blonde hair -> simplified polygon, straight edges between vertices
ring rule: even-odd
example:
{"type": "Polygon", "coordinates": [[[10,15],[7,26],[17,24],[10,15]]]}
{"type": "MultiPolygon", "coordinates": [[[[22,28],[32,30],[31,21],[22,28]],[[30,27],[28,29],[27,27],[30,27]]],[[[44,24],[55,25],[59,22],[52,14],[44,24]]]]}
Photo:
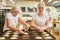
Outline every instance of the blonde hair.
{"type": "Polygon", "coordinates": [[[40,2],[38,5],[38,6],[42,6],[45,7],[45,3],[44,2],[40,2]]]}
{"type": "Polygon", "coordinates": [[[14,5],[11,9],[11,13],[16,9],[17,9],[14,5]]]}

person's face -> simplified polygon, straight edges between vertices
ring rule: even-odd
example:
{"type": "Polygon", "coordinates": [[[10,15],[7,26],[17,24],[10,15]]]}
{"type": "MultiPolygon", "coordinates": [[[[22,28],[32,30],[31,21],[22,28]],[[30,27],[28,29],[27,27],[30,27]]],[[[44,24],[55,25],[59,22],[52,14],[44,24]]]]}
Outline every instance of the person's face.
{"type": "Polygon", "coordinates": [[[44,10],[44,7],[39,5],[38,7],[38,11],[41,12],[45,11],[44,10]]]}
{"type": "Polygon", "coordinates": [[[18,10],[17,9],[13,10],[14,17],[15,16],[18,14],[18,10]]]}

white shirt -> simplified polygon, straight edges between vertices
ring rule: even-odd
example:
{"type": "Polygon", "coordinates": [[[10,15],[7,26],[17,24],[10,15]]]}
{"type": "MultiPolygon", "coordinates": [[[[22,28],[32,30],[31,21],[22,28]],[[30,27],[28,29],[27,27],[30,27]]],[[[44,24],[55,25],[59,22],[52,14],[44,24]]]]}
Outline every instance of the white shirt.
{"type": "Polygon", "coordinates": [[[35,21],[36,25],[40,27],[44,27],[45,25],[45,23],[47,19],[47,15],[44,14],[42,17],[38,16],[38,14],[37,14],[33,16],[33,18],[35,21]]]}
{"type": "MultiPolygon", "coordinates": [[[[18,13],[15,17],[11,14],[13,13],[7,13],[6,15],[6,19],[9,19],[10,20],[12,25],[15,27],[16,27],[17,22],[18,24],[18,19],[19,15],[18,13]]],[[[9,28],[7,26],[7,22],[5,21],[4,29],[2,30],[6,31],[4,30],[9,30],[9,28]]]]}

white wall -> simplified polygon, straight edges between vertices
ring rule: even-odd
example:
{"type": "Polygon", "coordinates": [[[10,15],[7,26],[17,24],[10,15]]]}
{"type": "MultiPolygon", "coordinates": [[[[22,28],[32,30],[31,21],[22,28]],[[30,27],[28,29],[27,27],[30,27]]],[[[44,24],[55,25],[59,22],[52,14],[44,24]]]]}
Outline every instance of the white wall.
{"type": "MultiPolygon", "coordinates": [[[[39,2],[33,1],[19,1],[16,3],[16,7],[18,7],[21,13],[21,11],[20,7],[27,7],[25,8],[29,7],[34,8],[32,7],[37,7],[37,6],[39,2]]],[[[57,19],[59,13],[56,11],[56,8],[48,6],[48,7],[45,7],[48,8],[49,7],[50,9],[51,7],[51,13],[52,11],[53,18],[57,19]]],[[[26,12],[23,13],[25,14],[29,14],[30,13],[31,15],[35,12],[31,12],[26,11],[26,12]]]]}
{"type": "Polygon", "coordinates": [[[29,12],[27,11],[27,7],[32,7],[30,8],[36,7],[37,7],[37,6],[39,2],[33,1],[35,2],[31,1],[19,1],[16,3],[16,7],[18,7],[21,13],[21,11],[20,7],[26,7],[26,12],[23,13],[25,14],[29,13],[28,14],[30,13],[33,14],[33,12],[29,12]]]}
{"type": "Polygon", "coordinates": [[[36,7],[38,3],[39,2],[33,1],[35,2],[31,1],[18,1],[16,4],[16,5],[18,8],[23,7],[36,7]]]}
{"type": "MultiPolygon", "coordinates": [[[[39,2],[35,1],[17,1],[16,5],[15,5],[19,10],[22,15],[22,13],[20,7],[26,7],[26,12],[23,12],[23,14],[29,14],[33,15],[35,13],[33,12],[29,12],[27,11],[27,7],[32,7],[30,8],[36,7],[37,7],[37,6],[39,2]]],[[[45,8],[49,8],[48,7],[52,9],[53,14],[53,18],[57,19],[59,13],[57,11],[56,13],[56,8],[53,7],[53,8],[49,6],[45,8]]],[[[0,3],[0,8],[1,10],[1,6],[3,9],[2,5],[0,3]]],[[[9,9],[10,9],[10,8],[9,7],[9,9]]]]}

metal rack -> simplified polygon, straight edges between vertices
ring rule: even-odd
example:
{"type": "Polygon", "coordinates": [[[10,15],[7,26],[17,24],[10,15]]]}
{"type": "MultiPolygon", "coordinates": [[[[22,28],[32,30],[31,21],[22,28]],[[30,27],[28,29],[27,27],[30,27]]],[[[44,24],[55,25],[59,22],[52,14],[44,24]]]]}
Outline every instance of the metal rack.
{"type": "Polygon", "coordinates": [[[6,13],[10,11],[10,9],[0,9],[0,37],[3,33],[3,30],[5,22],[5,17],[6,13]]]}
{"type": "Polygon", "coordinates": [[[1,37],[3,32],[3,28],[5,21],[5,10],[4,9],[0,9],[0,35],[1,37]]]}

